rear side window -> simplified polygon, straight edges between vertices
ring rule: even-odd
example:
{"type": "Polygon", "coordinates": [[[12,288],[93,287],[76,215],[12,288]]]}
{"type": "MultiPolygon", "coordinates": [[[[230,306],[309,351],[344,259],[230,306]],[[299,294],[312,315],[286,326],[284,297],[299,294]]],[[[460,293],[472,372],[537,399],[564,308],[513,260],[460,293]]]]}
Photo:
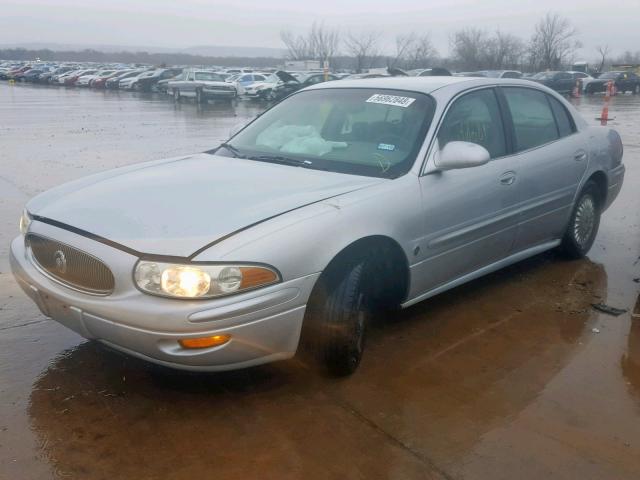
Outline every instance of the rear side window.
{"type": "Polygon", "coordinates": [[[478,144],[484,147],[489,151],[491,158],[502,157],[506,152],[506,146],[503,125],[497,100],[493,89],[485,89],[466,94],[455,101],[446,114],[438,134],[438,142],[441,149],[450,141],[464,141],[478,144]]]}
{"type": "Polygon", "coordinates": [[[565,107],[556,99],[548,95],[548,99],[552,108],[557,123],[558,131],[560,137],[564,137],[570,135],[575,131],[573,123],[565,107]]]}
{"type": "Polygon", "coordinates": [[[521,151],[533,148],[550,142],[559,138],[555,120],[545,93],[532,89],[512,87],[502,89],[513,121],[515,137],[515,151],[521,151]]]}

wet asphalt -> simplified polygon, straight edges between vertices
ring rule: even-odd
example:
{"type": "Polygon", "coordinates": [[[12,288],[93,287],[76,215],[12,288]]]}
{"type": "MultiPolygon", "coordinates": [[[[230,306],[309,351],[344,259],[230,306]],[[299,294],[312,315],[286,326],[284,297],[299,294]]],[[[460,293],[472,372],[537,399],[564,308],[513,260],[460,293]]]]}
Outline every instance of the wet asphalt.
{"type": "MultiPolygon", "coordinates": [[[[640,479],[640,323],[638,299],[640,266],[640,96],[613,97],[610,114],[624,141],[627,174],[621,195],[603,217],[596,242],[587,259],[568,262],[550,251],[417,305],[374,324],[360,370],[348,379],[331,379],[302,359],[237,372],[204,375],[172,372],[117,354],[84,339],[41,315],[14,282],[8,267],[8,243],[17,233],[17,221],[25,200],[43,190],[94,172],[132,163],[206,150],[225,139],[230,128],[260,112],[263,106],[246,102],[198,107],[191,103],[176,105],[161,96],[0,84],[0,479],[209,479],[444,479],[640,479]],[[629,310],[618,317],[595,311],[590,305],[599,302],[629,310]]],[[[602,97],[572,99],[587,120],[594,124],[602,106],[602,97]]]]}

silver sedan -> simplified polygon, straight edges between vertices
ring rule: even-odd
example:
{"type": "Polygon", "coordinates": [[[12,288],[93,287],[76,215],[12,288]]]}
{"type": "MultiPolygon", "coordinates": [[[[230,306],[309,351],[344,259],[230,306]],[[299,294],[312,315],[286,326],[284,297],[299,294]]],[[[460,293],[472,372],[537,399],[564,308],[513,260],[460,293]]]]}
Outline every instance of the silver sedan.
{"type": "Polygon", "coordinates": [[[231,370],[293,357],[303,339],[316,346],[328,368],[336,374],[350,374],[360,363],[370,313],[383,308],[406,307],[468,281],[549,249],[558,248],[571,258],[584,256],[593,244],[601,215],[621,191],[624,173],[621,137],[611,128],[588,126],[571,105],[551,90],[529,81],[446,77],[408,77],[329,82],[297,92],[252,121],[214,151],[127,167],[71,182],[37,196],[28,203],[20,222],[21,235],[11,243],[11,265],[17,281],[45,314],[86,337],[127,353],[166,366],[191,370],[231,370]]]}

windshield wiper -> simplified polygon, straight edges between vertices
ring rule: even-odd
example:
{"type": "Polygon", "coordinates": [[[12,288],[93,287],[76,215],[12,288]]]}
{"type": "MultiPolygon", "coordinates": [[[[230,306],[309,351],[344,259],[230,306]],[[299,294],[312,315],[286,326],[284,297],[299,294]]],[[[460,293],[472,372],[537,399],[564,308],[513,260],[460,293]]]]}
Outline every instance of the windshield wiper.
{"type": "Polygon", "coordinates": [[[314,163],[309,160],[301,160],[283,156],[277,155],[259,155],[255,156],[250,156],[246,157],[247,159],[274,163],[287,165],[294,166],[305,167],[310,166],[314,163]]]}
{"type": "Polygon", "coordinates": [[[219,148],[221,147],[226,149],[232,153],[236,158],[247,158],[242,155],[238,149],[229,143],[225,142],[224,142],[220,144],[219,148]]]}

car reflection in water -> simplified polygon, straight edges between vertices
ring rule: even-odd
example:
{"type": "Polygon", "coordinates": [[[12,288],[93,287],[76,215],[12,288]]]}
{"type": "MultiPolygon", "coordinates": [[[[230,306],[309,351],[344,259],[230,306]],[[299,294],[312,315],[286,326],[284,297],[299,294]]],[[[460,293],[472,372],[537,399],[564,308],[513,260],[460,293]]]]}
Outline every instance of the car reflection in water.
{"type": "MultiPolygon", "coordinates": [[[[426,459],[449,470],[482,443],[488,432],[503,431],[539,397],[557,373],[571,363],[586,335],[592,335],[585,327],[592,314],[588,304],[607,290],[607,278],[602,266],[586,260],[563,262],[548,252],[402,311],[384,315],[375,322],[368,338],[369,359],[358,375],[340,383],[319,374],[311,376],[305,361],[288,361],[240,371],[217,374],[174,373],[106,350],[89,341],[60,355],[35,383],[30,399],[29,415],[44,454],[60,473],[73,478],[166,478],[192,478],[215,470],[217,478],[277,478],[424,478],[426,459]],[[390,441],[382,430],[412,448],[409,452],[390,441]]],[[[637,356],[639,337],[636,328],[634,348],[637,356]]]]}

